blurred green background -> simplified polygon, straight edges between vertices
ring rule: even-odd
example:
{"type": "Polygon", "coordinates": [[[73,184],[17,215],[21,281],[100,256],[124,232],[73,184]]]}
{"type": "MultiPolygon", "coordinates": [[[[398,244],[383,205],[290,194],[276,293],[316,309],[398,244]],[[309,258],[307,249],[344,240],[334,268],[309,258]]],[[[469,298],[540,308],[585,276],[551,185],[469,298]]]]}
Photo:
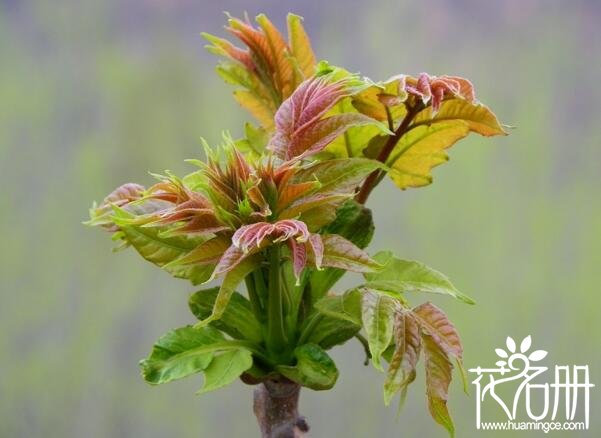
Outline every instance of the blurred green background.
{"type": "MultiPolygon", "coordinates": [[[[200,135],[215,143],[225,128],[238,135],[247,117],[212,71],[217,60],[203,51],[200,30],[223,35],[224,9],[234,14],[266,12],[280,26],[289,10],[304,16],[319,56],[378,80],[400,72],[463,75],[473,80],[479,99],[493,107],[503,122],[517,126],[509,137],[490,140],[472,136],[452,149],[450,163],[435,170],[435,185],[402,193],[386,182],[371,200],[378,228],[372,249],[392,248],[404,257],[420,260],[447,273],[458,287],[476,299],[476,307],[437,298],[463,335],[466,367],[491,365],[507,334],[519,340],[531,333],[535,347],[549,350],[548,364],[589,364],[593,382],[601,386],[601,201],[601,85],[601,4],[594,1],[341,1],[168,1],[164,0],[46,1],[0,0],[0,224],[3,230],[0,257],[0,437],[258,437],[251,409],[251,388],[240,383],[204,397],[194,396],[202,378],[191,378],[161,387],[150,387],[140,379],[137,362],[165,330],[193,322],[185,303],[191,287],[144,262],[132,250],[114,255],[107,234],[81,226],[91,204],[125,181],[152,183],[147,171],[188,171],[183,159],[200,156],[200,135]]],[[[381,396],[382,375],[362,365],[363,350],[355,343],[333,350],[342,375],[334,390],[322,393],[303,391],[301,405],[316,437],[444,437],[447,433],[428,418],[422,379],[410,389],[407,405],[397,420],[395,407],[384,409],[381,396]]],[[[469,397],[454,383],[450,403],[460,437],[518,435],[510,432],[475,432],[474,390],[469,397]]],[[[599,436],[601,429],[599,388],[592,391],[590,431],[552,434],[556,436],[599,436]]]]}

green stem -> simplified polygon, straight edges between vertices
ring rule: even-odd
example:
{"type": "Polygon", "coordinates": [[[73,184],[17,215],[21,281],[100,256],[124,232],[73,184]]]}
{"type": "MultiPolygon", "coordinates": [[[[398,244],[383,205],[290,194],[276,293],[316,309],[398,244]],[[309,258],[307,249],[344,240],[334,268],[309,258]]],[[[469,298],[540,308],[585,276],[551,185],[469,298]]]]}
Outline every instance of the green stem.
{"type": "MultiPolygon", "coordinates": [[[[261,301],[264,309],[267,301],[267,288],[265,282],[265,276],[263,268],[253,271],[253,275],[255,290],[261,301]]],[[[262,319],[263,320],[265,319],[265,315],[263,312],[262,319]]]]}
{"type": "Polygon", "coordinates": [[[254,314],[258,321],[262,321],[263,317],[263,305],[261,301],[261,297],[257,293],[256,287],[254,279],[254,273],[252,273],[245,278],[245,282],[247,289],[252,310],[254,314]]]}
{"type": "Polygon", "coordinates": [[[281,271],[281,260],[280,247],[276,245],[272,247],[268,250],[269,276],[267,312],[268,317],[267,324],[267,344],[268,350],[276,353],[280,353],[285,349],[287,342],[284,324],[284,319],[282,301],[282,293],[280,283],[281,271]]]}

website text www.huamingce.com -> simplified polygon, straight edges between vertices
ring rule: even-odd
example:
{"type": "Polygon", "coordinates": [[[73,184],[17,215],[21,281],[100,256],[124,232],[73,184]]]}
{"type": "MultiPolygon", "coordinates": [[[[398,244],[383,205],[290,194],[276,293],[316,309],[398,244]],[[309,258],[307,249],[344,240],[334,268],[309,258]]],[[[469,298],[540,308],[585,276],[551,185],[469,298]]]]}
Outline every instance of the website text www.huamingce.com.
{"type": "Polygon", "coordinates": [[[503,422],[482,422],[479,428],[483,430],[505,430],[509,431],[526,430],[539,430],[547,433],[550,431],[566,431],[585,430],[586,428],[584,422],[538,422],[534,421],[530,422],[524,422],[507,421],[503,422]]]}

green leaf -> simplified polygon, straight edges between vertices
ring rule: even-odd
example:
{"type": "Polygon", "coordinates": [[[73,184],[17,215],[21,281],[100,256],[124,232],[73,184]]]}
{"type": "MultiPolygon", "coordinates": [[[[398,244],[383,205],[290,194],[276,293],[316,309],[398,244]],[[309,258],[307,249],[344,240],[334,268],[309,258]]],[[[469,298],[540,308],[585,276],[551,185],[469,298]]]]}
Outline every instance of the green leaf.
{"type": "MultiPolygon", "coordinates": [[[[211,325],[235,339],[246,339],[255,343],[260,343],[262,340],[262,333],[261,326],[255,317],[252,311],[250,301],[235,291],[230,298],[229,304],[219,320],[212,321],[211,325]]],[[[212,288],[198,291],[190,296],[188,303],[191,311],[199,320],[203,320],[211,315],[219,291],[219,287],[212,288]]]]}
{"type": "Polygon", "coordinates": [[[419,357],[421,346],[421,341],[419,327],[415,320],[409,312],[400,312],[395,316],[394,339],[395,341],[394,350],[390,359],[386,377],[384,384],[384,396],[385,404],[389,405],[394,395],[399,392],[401,393],[401,406],[405,398],[408,385],[414,381],[416,376],[416,367],[419,357]]]}
{"type": "Polygon", "coordinates": [[[166,237],[160,234],[166,227],[146,227],[132,224],[131,220],[135,219],[134,215],[120,208],[114,208],[114,222],[118,225],[124,240],[136,249],[143,258],[163,268],[173,276],[190,280],[194,285],[201,284],[210,278],[214,265],[172,266],[168,264],[195,249],[204,240],[197,238],[189,238],[185,236],[172,236],[166,237]]]}
{"type": "Polygon", "coordinates": [[[378,161],[365,158],[344,158],[324,161],[319,161],[297,171],[292,182],[301,182],[318,180],[320,184],[319,188],[310,193],[317,193],[325,194],[334,193],[352,193],[369,174],[375,170],[382,169],[385,167],[378,161]]]}
{"type": "Polygon", "coordinates": [[[143,378],[151,384],[160,384],[185,377],[203,370],[210,364],[215,351],[228,348],[228,344],[224,337],[215,329],[210,327],[196,328],[189,326],[170,331],[159,339],[154,346],[149,357],[140,362],[143,378]]]}
{"type": "Polygon", "coordinates": [[[369,282],[365,285],[369,288],[399,293],[418,292],[433,293],[447,295],[469,304],[476,304],[471,298],[457,290],[448,278],[443,274],[417,261],[405,260],[395,257],[390,251],[382,251],[374,255],[373,259],[384,266],[381,270],[375,273],[370,273],[364,274],[365,279],[369,282]]]}
{"type": "Polygon", "coordinates": [[[239,377],[247,370],[252,367],[253,362],[252,355],[250,351],[242,348],[238,348],[221,354],[215,357],[210,364],[204,371],[205,380],[202,388],[196,394],[202,394],[225,386],[231,383],[239,377]]]}
{"type": "MultiPolygon", "coordinates": [[[[393,134],[388,129],[384,123],[372,122],[372,123],[349,128],[343,135],[331,142],[319,156],[321,158],[340,158],[359,157],[364,156],[362,152],[374,137],[387,136],[393,134]]],[[[360,112],[354,106],[350,97],[340,101],[332,110],[330,114],[341,114],[356,113],[360,112]]],[[[370,121],[375,119],[370,116],[370,121]]]]}
{"type": "Polygon", "coordinates": [[[231,297],[239,283],[249,274],[257,268],[259,267],[261,259],[257,253],[255,255],[248,257],[241,261],[233,268],[226,273],[216,297],[212,312],[208,317],[200,321],[196,325],[196,327],[201,327],[206,325],[221,318],[227,307],[231,297]]]}
{"type": "Polygon", "coordinates": [[[317,323],[306,340],[307,343],[313,343],[318,345],[325,350],[331,349],[332,347],[343,344],[357,334],[361,329],[361,325],[356,324],[349,321],[327,316],[320,316],[317,323]]]}
{"type": "Polygon", "coordinates": [[[426,391],[429,411],[433,419],[444,427],[449,433],[452,438],[454,435],[454,424],[447,407],[448,393],[448,388],[451,381],[451,377],[453,366],[445,353],[433,339],[430,335],[424,335],[422,339],[424,347],[425,364],[426,372],[426,391]]]}
{"type": "MultiPolygon", "coordinates": [[[[340,295],[332,295],[324,297],[315,303],[315,308],[318,312],[308,318],[304,330],[310,330],[310,333],[306,339],[307,343],[313,343],[319,345],[326,350],[336,345],[340,345],[357,334],[361,328],[361,293],[357,290],[352,290],[340,295]],[[315,320],[318,323],[311,323],[315,320]]],[[[304,335],[304,331],[301,331],[301,339],[304,335]]]]}
{"type": "Polygon", "coordinates": [[[367,291],[363,294],[362,305],[362,316],[363,326],[366,330],[369,347],[372,357],[372,361],[376,369],[383,371],[380,361],[382,355],[392,341],[394,325],[394,317],[397,306],[396,300],[388,296],[369,291],[367,291]]]}
{"type": "Polygon", "coordinates": [[[281,365],[276,367],[277,371],[289,379],[303,386],[316,390],[324,390],[331,389],[334,385],[338,377],[338,371],[334,362],[322,348],[314,344],[305,344],[294,349],[294,355],[297,361],[296,366],[285,366],[281,365]]]}
{"type": "Polygon", "coordinates": [[[374,272],[381,268],[379,264],[370,258],[368,254],[346,239],[338,235],[332,234],[323,234],[322,238],[324,250],[322,265],[346,270],[356,272],[374,272]]]}
{"type": "MultiPolygon", "coordinates": [[[[361,249],[365,248],[371,241],[374,231],[374,226],[371,211],[353,200],[349,200],[339,208],[336,213],[336,219],[324,228],[323,232],[329,234],[337,234],[347,239],[361,249]]],[[[314,302],[324,296],[340,278],[344,275],[345,271],[341,269],[331,268],[325,268],[320,271],[314,271],[311,276],[310,282],[311,288],[311,297],[314,302]]]]}
{"type": "Polygon", "coordinates": [[[361,325],[362,320],[361,303],[361,294],[358,290],[354,289],[341,295],[331,295],[324,297],[315,303],[315,307],[321,314],[342,320],[348,321],[357,325],[361,325]]]}
{"type": "Polygon", "coordinates": [[[245,137],[236,141],[235,143],[238,150],[248,157],[255,160],[259,160],[264,153],[268,142],[269,136],[268,132],[263,127],[256,127],[247,122],[245,125],[245,137]]]}

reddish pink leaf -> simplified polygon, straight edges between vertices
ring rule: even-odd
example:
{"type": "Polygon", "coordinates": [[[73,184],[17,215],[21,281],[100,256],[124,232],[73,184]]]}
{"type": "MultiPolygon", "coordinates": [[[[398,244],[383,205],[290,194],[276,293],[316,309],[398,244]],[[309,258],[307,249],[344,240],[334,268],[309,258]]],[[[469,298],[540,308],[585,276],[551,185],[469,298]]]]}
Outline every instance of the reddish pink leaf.
{"type": "Polygon", "coordinates": [[[268,238],[270,243],[282,242],[287,240],[293,238],[300,242],[306,242],[309,238],[310,234],[306,226],[303,222],[296,220],[289,219],[279,221],[275,223],[260,222],[253,224],[240,227],[234,234],[232,238],[232,244],[246,253],[252,248],[260,249],[264,240],[268,238]]]}
{"type": "Polygon", "coordinates": [[[412,77],[407,77],[405,89],[411,94],[420,98],[424,104],[428,104],[431,100],[432,108],[432,114],[435,115],[439,110],[443,100],[447,97],[459,97],[465,99],[471,103],[475,102],[475,95],[473,87],[470,81],[461,77],[444,75],[439,77],[431,76],[426,73],[421,73],[417,79],[412,77]]]}
{"type": "Polygon", "coordinates": [[[234,245],[231,245],[223,254],[220,259],[213,273],[212,278],[224,273],[228,272],[233,269],[249,256],[250,256],[250,252],[246,252],[234,245]]]}
{"type": "MultiPolygon", "coordinates": [[[[297,157],[310,149],[312,154],[317,149],[299,140],[300,135],[318,122],[325,113],[330,109],[342,98],[348,95],[345,81],[330,83],[325,78],[313,78],[303,82],[289,98],[285,100],[276,113],[275,117],[276,131],[270,143],[270,148],[282,159],[289,160],[297,157]],[[304,151],[299,149],[305,147],[304,151]]],[[[328,131],[324,127],[312,133],[313,139],[325,138],[328,131]]],[[[339,125],[334,124],[330,130],[339,125]]],[[[325,142],[321,148],[325,147],[325,142]]]]}
{"type": "Polygon", "coordinates": [[[307,243],[308,255],[317,269],[321,269],[323,261],[324,247],[321,235],[317,234],[311,234],[307,243]]]}
{"type": "Polygon", "coordinates": [[[395,329],[394,333],[395,345],[395,349],[390,361],[384,386],[384,394],[385,404],[389,404],[392,398],[397,392],[401,391],[401,400],[403,399],[408,385],[413,382],[416,376],[416,366],[418,361],[421,348],[421,340],[419,327],[412,315],[408,312],[399,312],[395,318],[395,329]]]}
{"type": "Polygon", "coordinates": [[[288,147],[288,159],[297,158],[302,158],[319,152],[348,129],[354,126],[364,125],[373,123],[374,120],[360,113],[346,113],[325,118],[306,125],[299,129],[290,140],[288,147]]]}
{"type": "Polygon", "coordinates": [[[100,208],[112,205],[122,206],[128,203],[141,198],[145,188],[139,184],[133,183],[127,183],[120,186],[104,198],[103,202],[101,203],[100,208]]]}
{"type": "Polygon", "coordinates": [[[422,338],[424,349],[426,376],[426,391],[428,402],[428,407],[433,419],[447,429],[451,436],[454,436],[454,425],[447,406],[448,394],[448,390],[452,377],[453,366],[446,354],[440,347],[433,337],[425,334],[422,338]]]}
{"type": "Polygon", "coordinates": [[[444,313],[430,302],[427,302],[413,309],[414,314],[423,331],[432,337],[432,339],[446,354],[461,360],[463,349],[457,330],[444,313]]]}
{"type": "Polygon", "coordinates": [[[373,272],[382,267],[379,264],[370,258],[368,254],[356,246],[351,242],[338,235],[332,234],[325,234],[321,236],[322,238],[324,247],[323,262],[323,266],[333,267],[355,272],[373,272]]]}
{"type": "Polygon", "coordinates": [[[295,239],[288,239],[287,242],[291,251],[293,266],[294,275],[298,282],[303,269],[305,268],[307,261],[307,249],[305,244],[297,242],[295,239]]]}

